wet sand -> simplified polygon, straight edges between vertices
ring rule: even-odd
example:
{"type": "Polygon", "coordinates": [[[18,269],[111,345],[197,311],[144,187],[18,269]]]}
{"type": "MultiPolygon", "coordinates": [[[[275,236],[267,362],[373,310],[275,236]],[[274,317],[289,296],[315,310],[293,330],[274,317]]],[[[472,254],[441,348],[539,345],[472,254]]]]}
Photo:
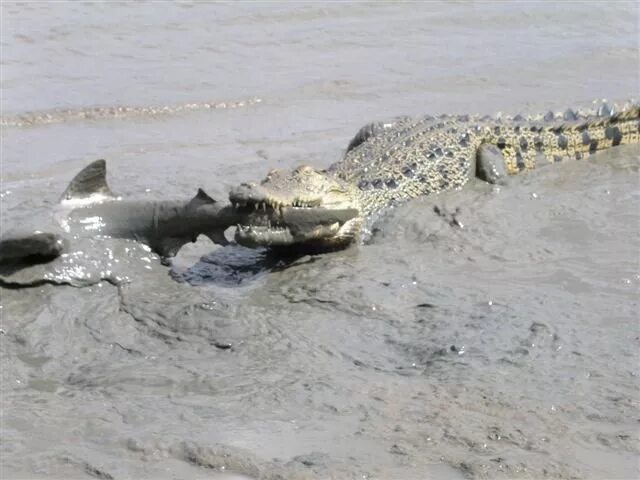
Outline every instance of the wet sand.
{"type": "MultiPolygon", "coordinates": [[[[462,191],[414,201],[386,214],[369,244],[329,255],[304,257],[286,266],[258,252],[214,245],[204,238],[182,250],[172,269],[132,255],[123,267],[132,281],[119,287],[103,282],[81,288],[48,285],[1,289],[1,477],[6,478],[586,478],[638,478],[638,365],[640,269],[639,148],[624,147],[578,162],[555,165],[514,179],[500,189],[475,181],[462,191]],[[433,207],[458,214],[463,228],[452,227],[433,207]]],[[[605,97],[623,98],[638,95],[638,10],[634,3],[517,4],[185,5],[78,6],[74,4],[2,4],[2,229],[48,211],[75,172],[94,158],[108,159],[110,185],[120,194],[148,198],[189,197],[201,186],[216,198],[223,198],[230,185],[303,162],[325,167],[340,158],[351,136],[365,123],[405,114],[531,112],[559,109],[605,97]],[[222,108],[188,107],[225,103],[222,108]]]]}

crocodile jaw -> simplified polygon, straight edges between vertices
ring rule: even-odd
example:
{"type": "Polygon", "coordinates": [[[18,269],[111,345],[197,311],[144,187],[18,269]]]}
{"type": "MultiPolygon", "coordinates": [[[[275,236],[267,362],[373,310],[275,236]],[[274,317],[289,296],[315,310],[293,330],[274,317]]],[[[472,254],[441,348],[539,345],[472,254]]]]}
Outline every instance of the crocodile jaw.
{"type": "Polygon", "coordinates": [[[353,242],[358,236],[363,223],[360,217],[360,210],[356,187],[326,173],[307,166],[301,166],[289,172],[272,170],[260,184],[254,182],[244,183],[231,190],[229,199],[237,210],[244,216],[236,232],[236,240],[239,244],[252,247],[275,247],[292,246],[304,248],[308,246],[314,249],[331,249],[344,247],[353,242]]]}
{"type": "Polygon", "coordinates": [[[318,225],[308,230],[297,231],[287,226],[272,226],[238,225],[235,235],[235,239],[238,244],[249,247],[285,247],[290,246],[307,247],[319,250],[329,250],[347,247],[358,239],[362,226],[362,221],[360,217],[354,217],[343,223],[339,222],[325,225],[318,225]]]}

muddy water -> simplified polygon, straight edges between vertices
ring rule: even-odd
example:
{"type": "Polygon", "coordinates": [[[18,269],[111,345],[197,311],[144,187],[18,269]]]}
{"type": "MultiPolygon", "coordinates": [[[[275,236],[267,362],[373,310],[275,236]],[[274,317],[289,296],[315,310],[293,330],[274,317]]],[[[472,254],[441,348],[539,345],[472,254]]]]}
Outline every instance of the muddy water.
{"type": "MultiPolygon", "coordinates": [[[[127,284],[96,283],[82,288],[49,285],[1,291],[2,478],[637,478],[638,472],[638,296],[640,288],[639,149],[627,146],[581,162],[545,168],[499,189],[478,183],[460,192],[412,202],[387,214],[370,244],[331,255],[300,258],[288,264],[263,252],[216,246],[203,239],[183,249],[172,270],[144,254],[126,263],[127,284]],[[453,228],[433,208],[456,214],[463,228],[453,228]]],[[[302,162],[325,166],[339,159],[352,134],[364,123],[401,114],[542,111],[611,96],[622,98],[638,95],[638,9],[634,3],[590,3],[268,4],[219,5],[27,3],[2,3],[2,229],[46,213],[76,171],[95,157],[108,159],[110,186],[120,194],[150,198],[189,197],[199,186],[222,199],[230,185],[302,162]]]]}

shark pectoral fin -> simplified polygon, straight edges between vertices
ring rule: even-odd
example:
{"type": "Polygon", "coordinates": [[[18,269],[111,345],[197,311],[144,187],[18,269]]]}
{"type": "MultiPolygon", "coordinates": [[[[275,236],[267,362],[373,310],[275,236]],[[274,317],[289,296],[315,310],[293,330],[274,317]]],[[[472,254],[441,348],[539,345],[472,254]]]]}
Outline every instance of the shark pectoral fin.
{"type": "Polygon", "coordinates": [[[167,237],[154,242],[150,246],[154,252],[161,256],[163,265],[170,257],[175,257],[183,245],[190,242],[192,239],[185,237],[167,237]]]}
{"type": "MultiPolygon", "coordinates": [[[[172,257],[175,257],[183,246],[188,243],[192,243],[197,241],[197,235],[190,237],[167,237],[154,242],[150,246],[161,258],[162,265],[170,265],[172,257]]],[[[217,230],[205,233],[206,236],[212,240],[215,244],[225,245],[230,244],[224,235],[224,231],[217,230]]]]}
{"type": "Polygon", "coordinates": [[[0,264],[7,263],[45,263],[61,255],[67,248],[67,241],[57,233],[37,232],[32,234],[20,235],[14,235],[0,239],[0,264]]]}
{"type": "Polygon", "coordinates": [[[114,196],[107,183],[106,178],[106,161],[102,159],[93,162],[83,169],[74,177],[61,197],[60,201],[87,198],[96,195],[101,195],[107,197],[112,197],[114,196]]]}
{"type": "Polygon", "coordinates": [[[215,243],[224,246],[228,245],[229,243],[224,234],[224,230],[213,230],[215,231],[206,232],[205,235],[215,243]]]}

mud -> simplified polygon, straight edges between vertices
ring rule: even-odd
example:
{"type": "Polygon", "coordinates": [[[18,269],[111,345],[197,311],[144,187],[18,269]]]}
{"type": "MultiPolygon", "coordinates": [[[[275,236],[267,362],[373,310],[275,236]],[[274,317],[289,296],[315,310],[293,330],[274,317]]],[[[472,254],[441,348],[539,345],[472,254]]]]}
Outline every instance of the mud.
{"type": "MultiPolygon", "coordinates": [[[[1,477],[6,478],[302,478],[638,478],[638,397],[640,258],[640,149],[622,146],[584,161],[551,166],[514,179],[499,188],[476,181],[461,191],[415,201],[389,212],[379,223],[369,244],[333,254],[284,259],[236,246],[220,247],[203,237],[182,249],[171,269],[147,252],[112,238],[110,248],[121,261],[122,282],[93,282],[80,287],[47,284],[0,290],[1,477]]],[[[357,130],[365,123],[404,114],[543,111],[610,96],[638,95],[638,11],[635,3],[384,4],[154,5],[11,4],[2,3],[2,230],[51,208],[74,173],[91,160],[106,157],[115,193],[156,199],[189,197],[200,186],[215,198],[223,198],[231,185],[303,162],[325,167],[338,159],[357,130]],[[207,103],[212,97],[221,102],[261,98],[245,108],[193,108],[165,115],[143,113],[156,107],[207,103]],[[79,112],[119,105],[137,107],[136,114],[57,118],[55,122],[38,122],[49,112],[79,112]]]]}

